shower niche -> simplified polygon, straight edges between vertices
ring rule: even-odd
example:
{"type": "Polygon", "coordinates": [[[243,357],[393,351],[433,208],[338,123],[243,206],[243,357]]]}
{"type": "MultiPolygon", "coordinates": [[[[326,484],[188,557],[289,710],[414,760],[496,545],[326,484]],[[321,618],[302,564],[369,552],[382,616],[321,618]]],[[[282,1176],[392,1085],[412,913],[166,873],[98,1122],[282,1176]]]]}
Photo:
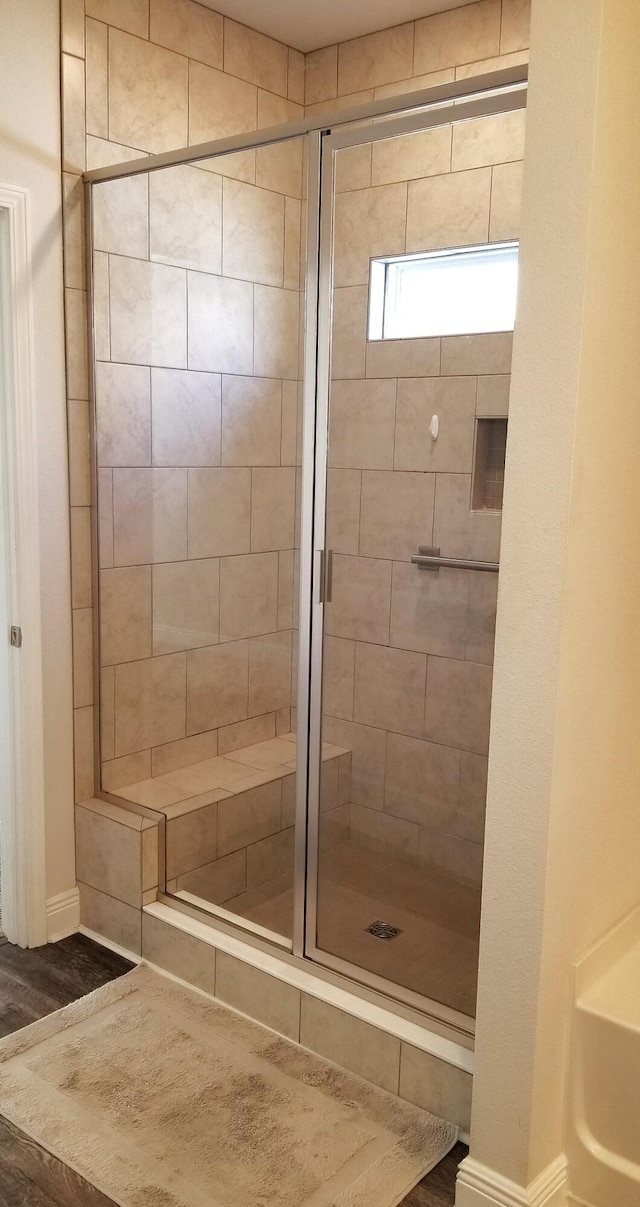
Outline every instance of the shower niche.
{"type": "Polygon", "coordinates": [[[500,433],[506,429],[512,330],[371,338],[371,262],[444,248],[515,243],[524,123],[524,90],[501,87],[450,104],[440,95],[412,112],[290,133],[284,128],[192,151],[91,173],[92,296],[100,738],[96,791],[107,800],[159,814],[164,834],[165,894],[223,922],[468,1030],[475,1010],[483,835],[497,577],[480,567],[499,562],[500,433]],[[439,547],[445,563],[428,569],[412,560],[420,546],[439,547]],[[437,441],[428,431],[433,414],[440,420],[437,441]],[[481,440],[485,477],[477,473],[481,440]]]}

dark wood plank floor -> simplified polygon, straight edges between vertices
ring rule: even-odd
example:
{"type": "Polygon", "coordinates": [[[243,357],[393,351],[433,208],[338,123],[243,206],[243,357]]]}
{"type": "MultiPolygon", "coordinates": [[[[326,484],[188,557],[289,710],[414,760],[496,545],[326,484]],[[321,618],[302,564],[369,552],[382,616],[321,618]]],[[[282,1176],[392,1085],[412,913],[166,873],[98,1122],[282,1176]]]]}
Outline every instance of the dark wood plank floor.
{"type": "MultiPolygon", "coordinates": [[[[6,1035],[61,1007],[125,973],[133,966],[127,961],[79,934],[29,952],[7,943],[0,945],[0,1036],[6,1035]]],[[[115,1207],[110,1200],[0,1116],[0,1207],[115,1207]]],[[[454,1203],[456,1170],[468,1149],[458,1143],[444,1160],[404,1200],[400,1207],[451,1207],[454,1203]]]]}

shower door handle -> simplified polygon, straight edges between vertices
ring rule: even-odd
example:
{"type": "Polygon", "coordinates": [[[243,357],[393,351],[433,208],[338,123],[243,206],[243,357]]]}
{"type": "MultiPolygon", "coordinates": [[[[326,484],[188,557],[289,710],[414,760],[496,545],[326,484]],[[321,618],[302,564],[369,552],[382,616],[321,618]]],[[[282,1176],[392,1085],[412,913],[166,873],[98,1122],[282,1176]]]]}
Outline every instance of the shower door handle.
{"type": "Polygon", "coordinates": [[[332,598],[333,551],[330,549],[323,549],[319,551],[320,555],[319,574],[319,603],[330,603],[332,598]]]}

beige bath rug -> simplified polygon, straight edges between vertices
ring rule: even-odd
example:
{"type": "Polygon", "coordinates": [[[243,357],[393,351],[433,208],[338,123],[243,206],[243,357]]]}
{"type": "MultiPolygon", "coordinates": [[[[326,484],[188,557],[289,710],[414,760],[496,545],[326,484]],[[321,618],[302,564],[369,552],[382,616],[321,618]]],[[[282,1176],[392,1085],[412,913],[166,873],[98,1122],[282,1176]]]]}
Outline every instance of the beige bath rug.
{"type": "Polygon", "coordinates": [[[374,1087],[207,998],[142,967],[0,1042],[0,1112],[122,1207],[395,1207],[411,1187],[446,1154],[457,1138],[457,1128],[374,1087]]]}

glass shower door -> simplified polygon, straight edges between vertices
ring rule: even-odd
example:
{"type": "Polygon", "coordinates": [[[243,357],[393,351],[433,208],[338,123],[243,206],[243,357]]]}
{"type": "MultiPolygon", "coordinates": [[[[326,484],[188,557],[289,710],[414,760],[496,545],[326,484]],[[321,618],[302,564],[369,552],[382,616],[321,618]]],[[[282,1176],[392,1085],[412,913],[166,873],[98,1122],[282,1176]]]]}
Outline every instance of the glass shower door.
{"type": "Polygon", "coordinates": [[[518,110],[393,135],[394,124],[328,138],[322,205],[333,213],[331,232],[325,218],[324,266],[332,320],[329,378],[322,626],[322,752],[318,808],[316,897],[308,934],[314,958],[413,1002],[428,999],[464,1017],[475,1013],[483,834],[506,430],[512,334],[515,287],[502,271],[509,256],[517,262],[518,194],[525,110],[518,110]],[[474,309],[473,284],[478,272],[490,273],[498,324],[489,325],[486,283],[474,309]],[[500,281],[490,266],[500,260],[500,281]],[[455,564],[437,565],[437,555],[455,564]]]}

